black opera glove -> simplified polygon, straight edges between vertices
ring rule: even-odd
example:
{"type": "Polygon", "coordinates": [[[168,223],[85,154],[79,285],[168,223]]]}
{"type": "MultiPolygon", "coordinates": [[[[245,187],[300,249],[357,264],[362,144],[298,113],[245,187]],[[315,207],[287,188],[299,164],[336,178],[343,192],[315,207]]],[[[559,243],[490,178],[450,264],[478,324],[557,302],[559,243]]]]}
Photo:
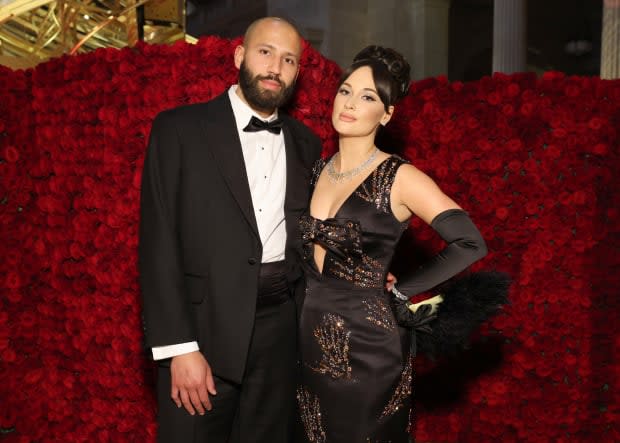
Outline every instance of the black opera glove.
{"type": "Polygon", "coordinates": [[[398,279],[398,289],[409,297],[426,291],[444,282],[464,270],[469,266],[487,254],[486,244],[480,233],[467,213],[461,209],[449,209],[438,214],[432,221],[430,225],[441,237],[447,244],[445,248],[410,275],[398,279]]]}

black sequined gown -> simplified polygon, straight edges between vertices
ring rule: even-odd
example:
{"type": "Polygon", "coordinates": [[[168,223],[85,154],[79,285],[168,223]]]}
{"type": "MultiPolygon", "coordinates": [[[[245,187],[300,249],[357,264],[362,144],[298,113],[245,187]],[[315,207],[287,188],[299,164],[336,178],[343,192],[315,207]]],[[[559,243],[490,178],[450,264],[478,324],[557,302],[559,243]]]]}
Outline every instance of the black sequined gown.
{"type": "MultiPolygon", "coordinates": [[[[408,224],[397,221],[390,209],[390,191],[397,169],[405,160],[392,156],[383,161],[346,200],[333,218],[322,221],[305,214],[300,221],[303,238],[307,285],[300,325],[302,364],[302,380],[297,395],[306,441],[322,443],[407,443],[411,395],[412,369],[407,332],[396,325],[384,287],[385,278],[395,247],[408,224]],[[322,273],[318,272],[313,253],[314,242],[319,244],[327,250],[322,273]]],[[[313,186],[326,162],[320,161],[314,169],[313,186]]]]}

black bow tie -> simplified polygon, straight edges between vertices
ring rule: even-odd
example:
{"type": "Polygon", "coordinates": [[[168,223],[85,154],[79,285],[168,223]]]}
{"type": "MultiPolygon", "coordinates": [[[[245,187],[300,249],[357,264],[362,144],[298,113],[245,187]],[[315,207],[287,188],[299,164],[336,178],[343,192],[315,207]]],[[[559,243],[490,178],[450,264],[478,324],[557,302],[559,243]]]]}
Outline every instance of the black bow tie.
{"type": "Polygon", "coordinates": [[[252,116],[252,117],[249,123],[243,130],[246,132],[256,132],[266,130],[274,134],[280,134],[281,130],[283,124],[281,119],[276,119],[272,121],[268,122],[252,116]]]}

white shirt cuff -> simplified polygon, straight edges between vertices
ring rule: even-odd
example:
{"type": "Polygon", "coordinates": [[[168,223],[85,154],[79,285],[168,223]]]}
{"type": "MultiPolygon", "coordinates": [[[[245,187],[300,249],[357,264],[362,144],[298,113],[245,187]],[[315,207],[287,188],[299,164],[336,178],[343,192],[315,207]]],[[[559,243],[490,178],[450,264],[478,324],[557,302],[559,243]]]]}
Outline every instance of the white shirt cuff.
{"type": "Polygon", "coordinates": [[[185,354],[199,350],[198,343],[195,341],[191,342],[188,342],[172,345],[156,347],[153,347],[152,350],[154,360],[160,360],[173,357],[180,355],[185,354]]]}

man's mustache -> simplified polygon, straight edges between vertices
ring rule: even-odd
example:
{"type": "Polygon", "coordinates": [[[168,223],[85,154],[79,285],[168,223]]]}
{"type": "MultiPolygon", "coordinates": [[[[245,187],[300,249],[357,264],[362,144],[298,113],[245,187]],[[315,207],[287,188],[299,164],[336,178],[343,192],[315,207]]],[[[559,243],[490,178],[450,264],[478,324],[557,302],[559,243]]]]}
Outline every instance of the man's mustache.
{"type": "Polygon", "coordinates": [[[258,80],[269,80],[278,82],[281,85],[279,86],[285,87],[285,84],[280,80],[279,75],[278,75],[273,74],[264,76],[260,75],[257,75],[256,78],[258,80]]]}

